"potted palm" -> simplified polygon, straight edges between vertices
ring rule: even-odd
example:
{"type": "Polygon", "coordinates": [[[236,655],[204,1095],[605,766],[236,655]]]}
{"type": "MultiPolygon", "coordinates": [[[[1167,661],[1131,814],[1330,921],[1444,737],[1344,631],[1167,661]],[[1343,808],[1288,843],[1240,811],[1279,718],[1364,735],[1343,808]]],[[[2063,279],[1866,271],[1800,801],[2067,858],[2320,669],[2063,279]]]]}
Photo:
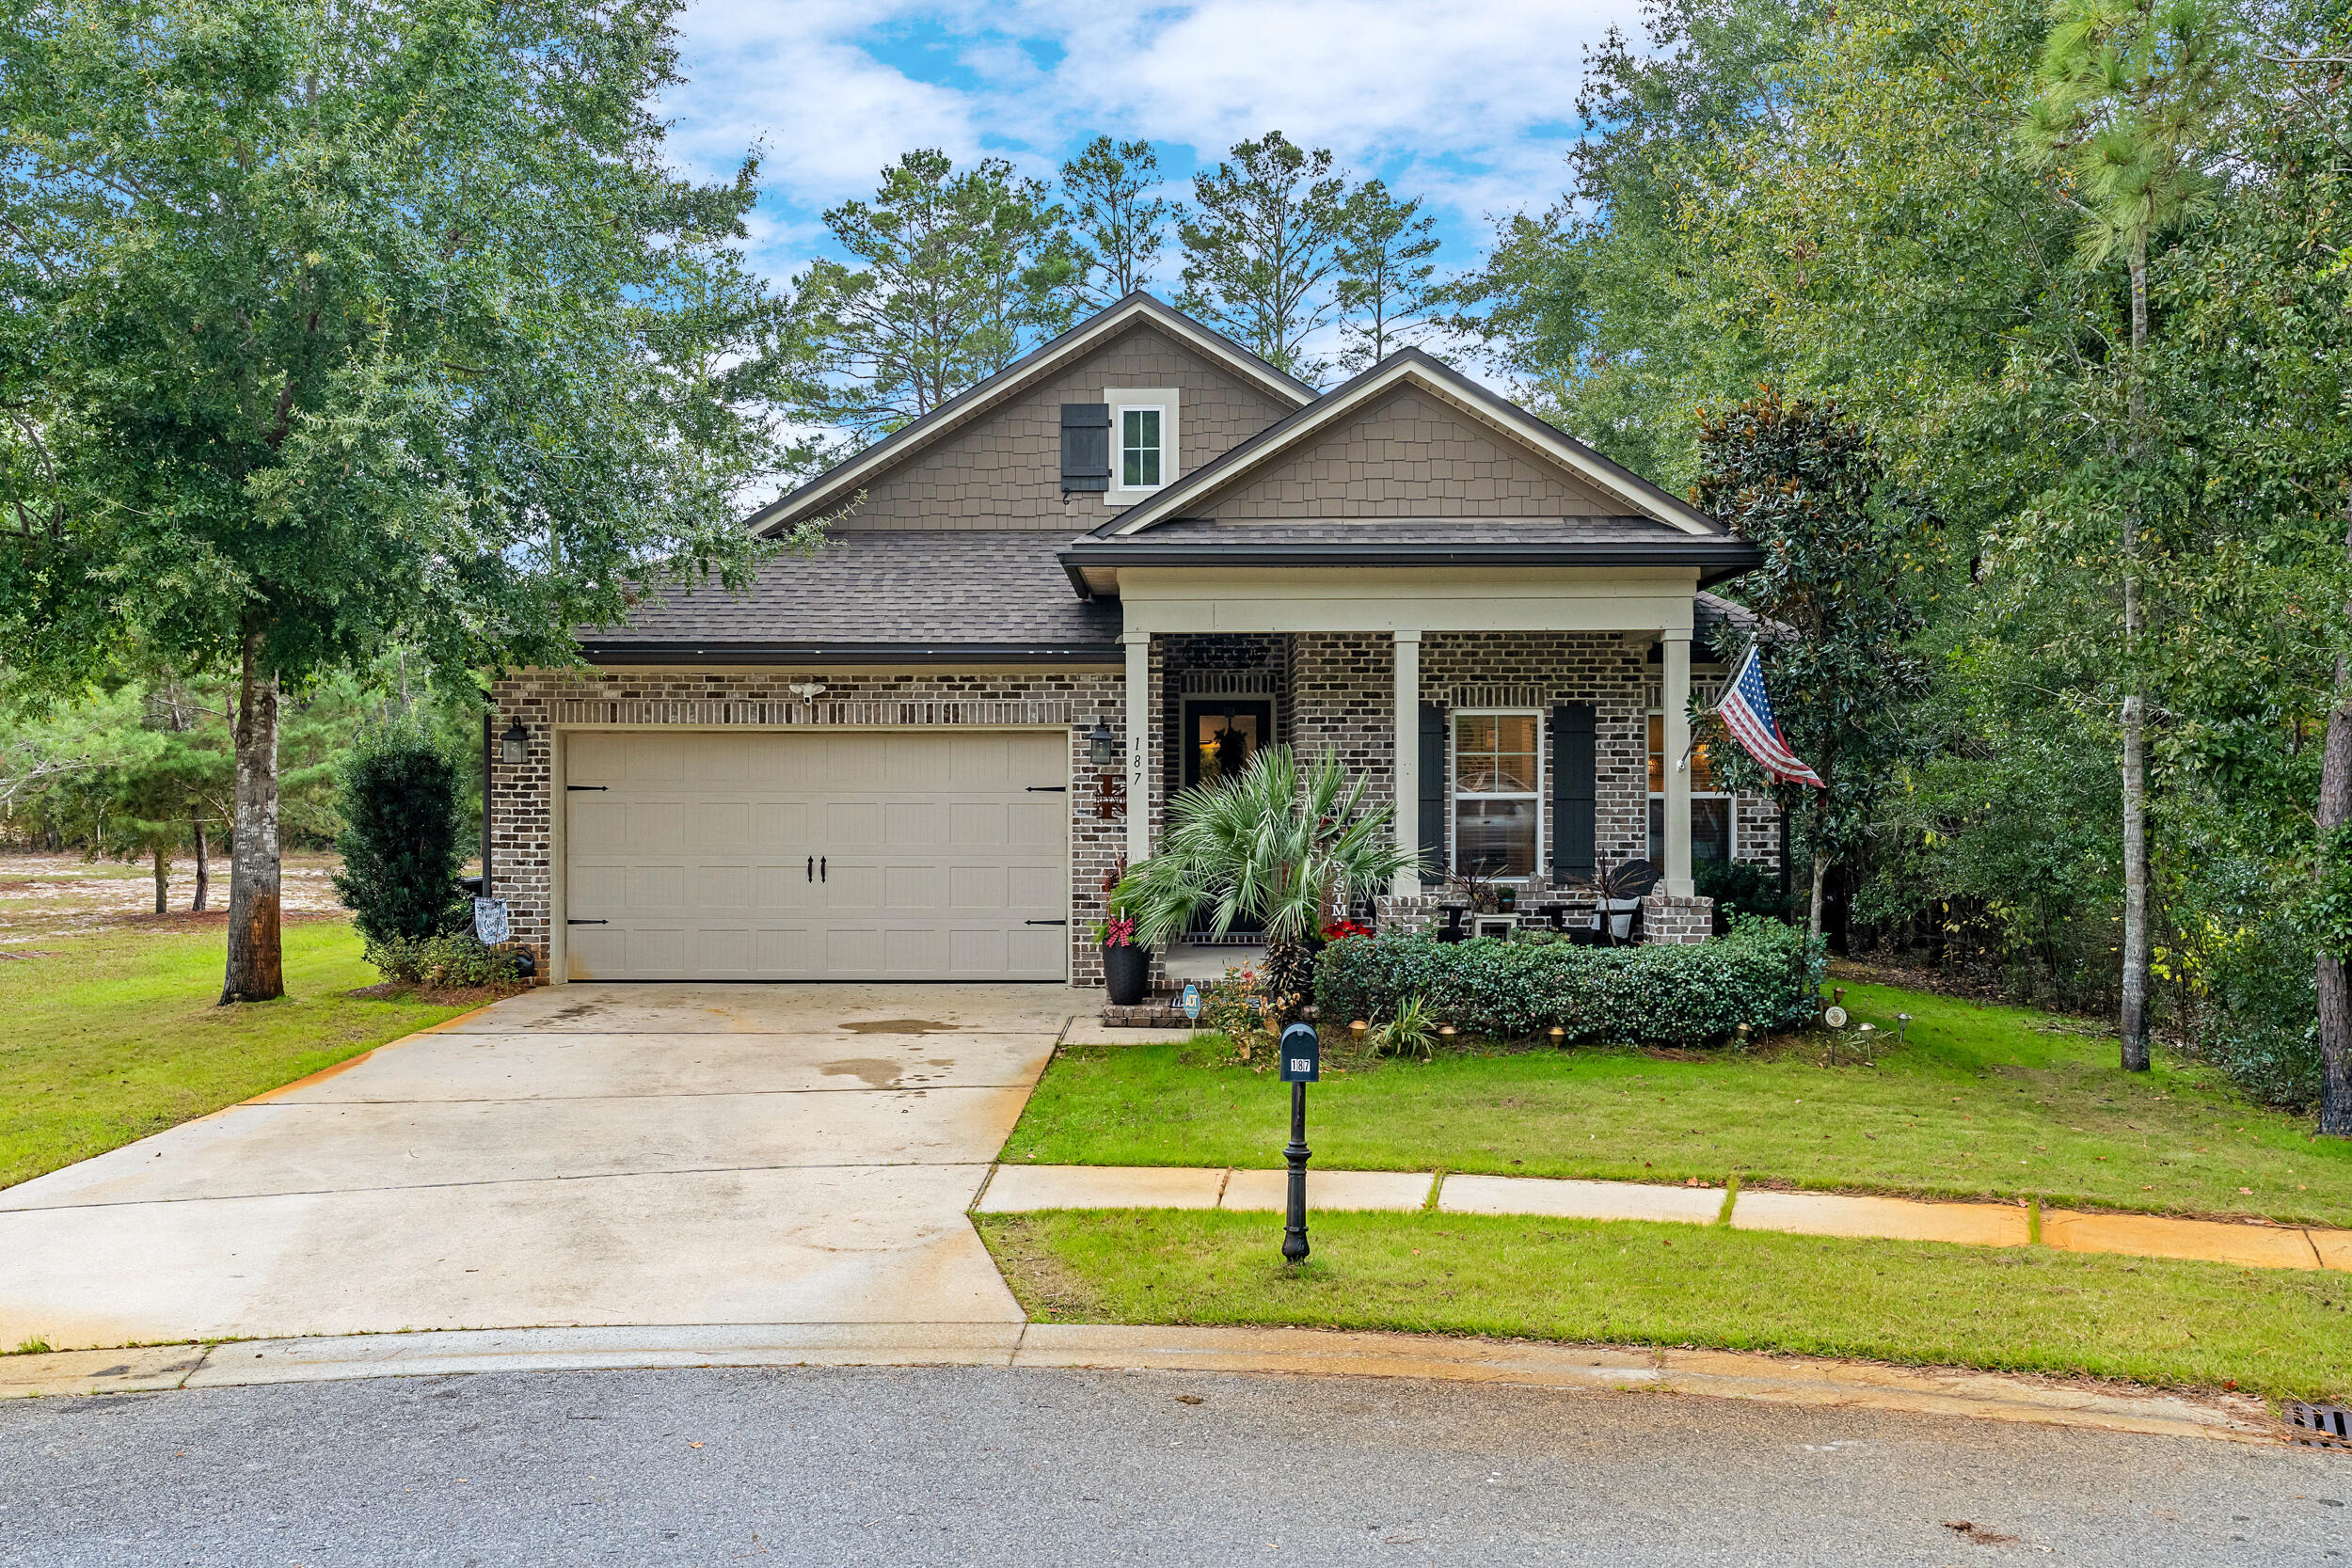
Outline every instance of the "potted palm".
{"type": "Polygon", "coordinates": [[[1388,807],[1364,811],[1365,781],[1351,779],[1336,757],[1325,756],[1303,769],[1287,746],[1268,746],[1254,753],[1239,775],[1183,790],[1171,800],[1162,850],[1134,867],[1117,888],[1113,904],[1134,917],[1136,941],[1148,945],[1171,940],[1206,912],[1212,933],[1220,937],[1244,918],[1266,932],[1268,993],[1277,1028],[1295,1018],[1311,992],[1313,954],[1329,911],[1385,891],[1399,872],[1419,865],[1418,854],[1396,846],[1388,807]]]}

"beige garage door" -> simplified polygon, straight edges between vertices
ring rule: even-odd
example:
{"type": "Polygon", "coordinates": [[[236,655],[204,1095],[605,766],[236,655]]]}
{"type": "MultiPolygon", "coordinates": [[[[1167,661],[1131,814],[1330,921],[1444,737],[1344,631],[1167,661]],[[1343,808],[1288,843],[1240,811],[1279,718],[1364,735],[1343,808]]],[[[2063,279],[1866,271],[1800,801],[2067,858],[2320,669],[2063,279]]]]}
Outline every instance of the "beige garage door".
{"type": "Polygon", "coordinates": [[[566,969],[573,979],[1065,979],[1068,973],[1068,736],[1061,732],[937,731],[808,733],[575,732],[566,737],[566,969]]]}

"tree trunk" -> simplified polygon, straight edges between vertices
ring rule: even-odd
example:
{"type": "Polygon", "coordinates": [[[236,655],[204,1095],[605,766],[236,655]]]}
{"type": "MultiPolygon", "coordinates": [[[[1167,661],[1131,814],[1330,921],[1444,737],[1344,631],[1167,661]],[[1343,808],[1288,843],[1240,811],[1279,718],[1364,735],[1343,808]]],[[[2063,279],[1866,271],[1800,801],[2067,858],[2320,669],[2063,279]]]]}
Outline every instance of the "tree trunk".
{"type": "Polygon", "coordinates": [[[1831,863],[1826,855],[1817,851],[1812,862],[1810,895],[1809,933],[1816,938],[1822,936],[1825,903],[1825,879],[1831,863]]]}
{"type": "Polygon", "coordinates": [[[278,687],[276,675],[261,672],[262,632],[257,627],[246,632],[235,733],[235,790],[231,844],[228,953],[221,1004],[271,1000],[284,994],[280,936],[280,887],[278,764],[278,687]]]}
{"type": "MultiPolygon", "coordinates": [[[[2138,650],[2144,617],[2138,575],[2139,533],[2137,496],[2127,499],[2122,524],[2124,666],[2125,691],[2122,708],[2122,800],[2123,823],[2124,928],[2122,980],[2121,1056],[2124,1070],[2146,1071],[2150,1066],[2147,1017],[2152,948],[2148,919],[2149,863],[2146,820],[2145,705],[2138,650]]],[[[2131,260],[2132,354],[2129,387],[2130,466],[2136,478],[2145,456],[2142,360],[2146,333],[2146,276],[2144,256],[2136,250],[2131,260]]]]}
{"type": "Polygon", "coordinates": [[[192,912],[205,912],[208,905],[210,877],[207,836],[201,816],[191,816],[193,841],[194,873],[194,890],[191,907],[192,912]]]}
{"type": "MultiPolygon", "coordinates": [[[[2322,1094],[2318,1131],[2327,1136],[2352,1137],[2352,979],[2342,953],[2322,950],[2316,964],[2319,1032],[2322,1061],[2322,1094]]],[[[2328,841],[2352,822],[2352,662],[2340,653],[2334,668],[2335,705],[2328,719],[2317,816],[2324,857],[2342,849],[2328,841]]],[[[2346,558],[2352,558],[2352,503],[2347,503],[2346,558]]],[[[2352,604],[2346,604],[2347,616],[2352,618],[2352,604]]]]}
{"type": "Polygon", "coordinates": [[[152,847],[155,914],[162,915],[167,913],[167,892],[168,862],[164,847],[159,843],[152,847]]]}

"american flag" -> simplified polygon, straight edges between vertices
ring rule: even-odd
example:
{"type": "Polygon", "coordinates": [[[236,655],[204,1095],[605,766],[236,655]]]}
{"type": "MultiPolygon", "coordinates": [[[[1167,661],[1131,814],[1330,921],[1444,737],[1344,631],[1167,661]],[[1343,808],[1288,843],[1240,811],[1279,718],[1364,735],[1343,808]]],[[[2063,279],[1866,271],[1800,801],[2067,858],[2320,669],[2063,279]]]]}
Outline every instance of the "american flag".
{"type": "Polygon", "coordinates": [[[1757,648],[1752,643],[1739,671],[1723,694],[1716,711],[1731,734],[1775,782],[1807,784],[1819,788],[1827,788],[1818,775],[1789,750],[1774,720],[1762,677],[1757,648]]]}

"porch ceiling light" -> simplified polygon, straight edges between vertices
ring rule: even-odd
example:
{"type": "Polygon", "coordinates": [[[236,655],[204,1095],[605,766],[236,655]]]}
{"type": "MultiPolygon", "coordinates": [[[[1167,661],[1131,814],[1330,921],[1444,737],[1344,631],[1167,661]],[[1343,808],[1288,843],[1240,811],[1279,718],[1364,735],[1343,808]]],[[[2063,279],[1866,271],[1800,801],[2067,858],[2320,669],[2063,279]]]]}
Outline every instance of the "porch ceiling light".
{"type": "Polygon", "coordinates": [[[519,765],[526,760],[529,736],[528,729],[517,719],[501,735],[501,759],[507,765],[519,765]]]}
{"type": "Polygon", "coordinates": [[[1106,718],[1101,718],[1088,736],[1090,761],[1097,768],[1109,768],[1114,761],[1117,753],[1117,739],[1108,725],[1106,718]]]}

